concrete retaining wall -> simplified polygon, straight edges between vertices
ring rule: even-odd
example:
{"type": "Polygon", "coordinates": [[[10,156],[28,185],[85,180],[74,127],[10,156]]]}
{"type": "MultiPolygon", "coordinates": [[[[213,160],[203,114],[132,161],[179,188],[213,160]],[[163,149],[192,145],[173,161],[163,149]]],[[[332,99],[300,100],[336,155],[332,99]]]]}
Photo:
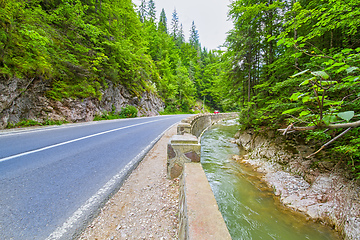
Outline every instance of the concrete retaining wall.
{"type": "Polygon", "coordinates": [[[179,239],[204,240],[232,240],[226,225],[218,208],[217,203],[210,186],[204,171],[200,163],[184,163],[184,171],[181,178],[180,185],[179,217],[179,239]]]}
{"type": "MultiPolygon", "coordinates": [[[[184,128],[188,127],[190,131],[185,131],[185,133],[189,133],[196,136],[196,137],[200,137],[205,130],[212,125],[217,122],[227,118],[236,118],[238,115],[238,113],[221,113],[217,114],[198,114],[183,120],[181,124],[177,127],[184,128]]],[[[179,133],[179,128],[178,129],[178,134],[181,134],[181,130],[179,133]]]]}
{"type": "Polygon", "coordinates": [[[207,240],[214,239],[231,239],[229,232],[223,219],[208,181],[200,162],[201,147],[200,142],[200,138],[203,132],[214,123],[227,118],[235,118],[238,113],[224,113],[222,114],[201,114],[190,117],[184,120],[178,125],[177,132],[178,135],[174,135],[170,140],[168,144],[167,178],[172,179],[180,176],[179,226],[179,239],[188,239],[195,240],[202,239],[207,240]]]}

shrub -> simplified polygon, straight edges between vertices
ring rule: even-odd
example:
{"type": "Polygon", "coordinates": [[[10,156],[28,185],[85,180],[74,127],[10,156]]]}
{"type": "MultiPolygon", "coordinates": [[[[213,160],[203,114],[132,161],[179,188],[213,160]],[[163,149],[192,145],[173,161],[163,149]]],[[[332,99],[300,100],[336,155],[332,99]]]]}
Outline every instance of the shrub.
{"type": "Polygon", "coordinates": [[[138,113],[138,109],[137,111],[136,107],[129,105],[128,104],[125,108],[121,108],[120,114],[119,114],[121,118],[133,118],[137,116],[138,113]]]}
{"type": "Polygon", "coordinates": [[[109,112],[109,113],[105,111],[101,114],[103,115],[96,115],[93,120],[94,121],[109,120],[117,119],[122,118],[119,115],[113,112],[109,112]]]}

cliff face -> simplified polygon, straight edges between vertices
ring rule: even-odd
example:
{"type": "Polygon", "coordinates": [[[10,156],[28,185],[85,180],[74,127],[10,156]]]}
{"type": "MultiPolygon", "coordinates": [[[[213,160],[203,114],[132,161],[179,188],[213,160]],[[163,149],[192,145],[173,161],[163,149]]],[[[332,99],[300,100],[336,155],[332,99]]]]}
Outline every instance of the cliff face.
{"type": "Polygon", "coordinates": [[[325,159],[308,159],[305,157],[317,150],[293,140],[286,140],[276,136],[274,133],[269,133],[268,136],[257,134],[251,131],[238,133],[236,143],[246,150],[246,154],[238,159],[242,163],[251,165],[258,171],[263,173],[263,179],[268,185],[274,189],[274,193],[278,196],[283,204],[295,210],[305,213],[310,218],[327,224],[333,227],[343,235],[345,239],[360,239],[360,186],[359,181],[351,180],[348,174],[341,165],[341,163],[334,163],[325,159]]]}
{"type": "Polygon", "coordinates": [[[134,105],[138,110],[138,116],[154,116],[159,114],[159,111],[163,111],[165,105],[163,101],[153,93],[145,92],[141,93],[141,98],[133,97],[125,87],[121,85],[116,86],[112,83],[108,81],[108,88],[102,91],[102,99],[87,98],[82,100],[69,98],[58,101],[46,97],[46,91],[50,89],[49,83],[40,79],[29,80],[13,78],[6,81],[0,81],[0,129],[5,128],[10,123],[16,123],[24,119],[31,119],[42,123],[46,120],[65,120],[69,122],[79,122],[92,121],[96,115],[100,115],[105,111],[110,112],[114,107],[117,112],[127,105],[134,105]]]}

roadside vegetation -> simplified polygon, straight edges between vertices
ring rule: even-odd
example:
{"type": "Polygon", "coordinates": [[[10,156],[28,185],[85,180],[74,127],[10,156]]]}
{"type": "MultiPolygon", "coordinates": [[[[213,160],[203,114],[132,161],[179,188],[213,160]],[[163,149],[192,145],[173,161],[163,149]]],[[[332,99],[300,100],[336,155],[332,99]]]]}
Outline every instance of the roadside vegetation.
{"type": "MultiPolygon", "coordinates": [[[[223,47],[224,51],[207,49],[201,46],[195,21],[190,29],[183,29],[180,16],[176,12],[166,13],[163,9],[158,20],[154,0],[142,0],[138,8],[129,0],[32,0],[0,0],[0,81],[14,77],[28,79],[29,84],[35,79],[39,79],[50,87],[46,93],[47,97],[60,101],[65,98],[102,98],[101,90],[107,88],[107,82],[124,85],[134,97],[140,97],[144,91],[153,92],[163,99],[166,106],[162,114],[177,113],[195,113],[203,110],[240,111],[240,121],[244,129],[253,128],[258,131],[277,129],[284,134],[297,134],[320,150],[313,154],[325,153],[341,162],[347,162],[356,176],[360,178],[360,141],[359,137],[360,115],[360,2],[353,0],[276,0],[234,0],[229,6],[229,18],[234,24],[223,47]],[[185,40],[184,31],[190,31],[190,38],[185,40]],[[206,107],[197,107],[200,100],[206,107]]],[[[133,116],[135,110],[126,107],[123,113],[103,113],[97,120],[133,116]]],[[[37,124],[26,119],[21,125],[37,124]]]]}
{"type": "Polygon", "coordinates": [[[83,99],[88,97],[102,99],[101,89],[106,89],[108,81],[125,86],[133,96],[140,97],[142,92],[147,91],[154,92],[163,99],[166,104],[166,112],[191,112],[193,105],[197,99],[205,100],[207,104],[213,108],[218,108],[216,90],[212,85],[221,71],[217,66],[220,60],[219,53],[202,48],[199,39],[199,35],[194,22],[191,29],[183,30],[179,15],[174,10],[169,21],[164,11],[161,12],[160,19],[156,19],[155,4],[153,0],[145,1],[136,10],[134,4],[129,0],[119,1],[101,0],[35,0],[31,1],[19,0],[1,0],[0,5],[0,80],[15,77],[28,79],[29,83],[37,77],[52,87],[47,92],[48,97],[60,101],[65,98],[83,99]],[[183,31],[191,31],[191,39],[185,39],[183,31]]]}
{"type": "Polygon", "coordinates": [[[234,27],[228,36],[226,44],[228,51],[223,55],[228,62],[227,79],[229,98],[233,102],[237,102],[241,108],[240,121],[244,128],[254,128],[258,131],[265,131],[269,129],[277,129],[284,134],[296,134],[305,139],[307,143],[319,147],[314,155],[326,149],[326,155],[339,162],[347,162],[359,179],[360,175],[360,140],[359,136],[360,116],[360,31],[360,2],[351,0],[323,0],[319,1],[309,0],[292,1],[254,0],[249,1],[237,0],[230,5],[230,17],[234,23],[234,27]]]}
{"type": "Polygon", "coordinates": [[[67,121],[63,121],[57,120],[59,121],[51,120],[47,120],[43,123],[40,123],[37,121],[29,119],[25,119],[27,120],[22,120],[19,122],[15,124],[8,124],[7,129],[16,128],[26,127],[37,126],[44,126],[57,125],[61,125],[67,123],[67,121]]]}
{"type": "Polygon", "coordinates": [[[94,121],[107,120],[119,119],[124,118],[133,118],[137,117],[138,111],[136,107],[129,105],[125,106],[127,107],[121,108],[121,112],[117,112],[116,113],[114,105],[111,112],[104,112],[102,115],[94,117],[94,121]]]}

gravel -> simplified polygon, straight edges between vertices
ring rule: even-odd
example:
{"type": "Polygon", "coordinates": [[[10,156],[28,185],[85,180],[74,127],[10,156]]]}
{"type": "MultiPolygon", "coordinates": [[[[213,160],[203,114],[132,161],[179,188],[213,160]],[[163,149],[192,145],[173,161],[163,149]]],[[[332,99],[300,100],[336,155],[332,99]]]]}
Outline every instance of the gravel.
{"type": "Polygon", "coordinates": [[[113,240],[120,239],[178,239],[178,213],[179,183],[179,179],[171,180],[166,179],[167,153],[167,144],[169,140],[176,132],[176,125],[169,129],[148,154],[125,182],[119,191],[108,201],[99,214],[81,235],[80,239],[109,239],[113,240]]]}

